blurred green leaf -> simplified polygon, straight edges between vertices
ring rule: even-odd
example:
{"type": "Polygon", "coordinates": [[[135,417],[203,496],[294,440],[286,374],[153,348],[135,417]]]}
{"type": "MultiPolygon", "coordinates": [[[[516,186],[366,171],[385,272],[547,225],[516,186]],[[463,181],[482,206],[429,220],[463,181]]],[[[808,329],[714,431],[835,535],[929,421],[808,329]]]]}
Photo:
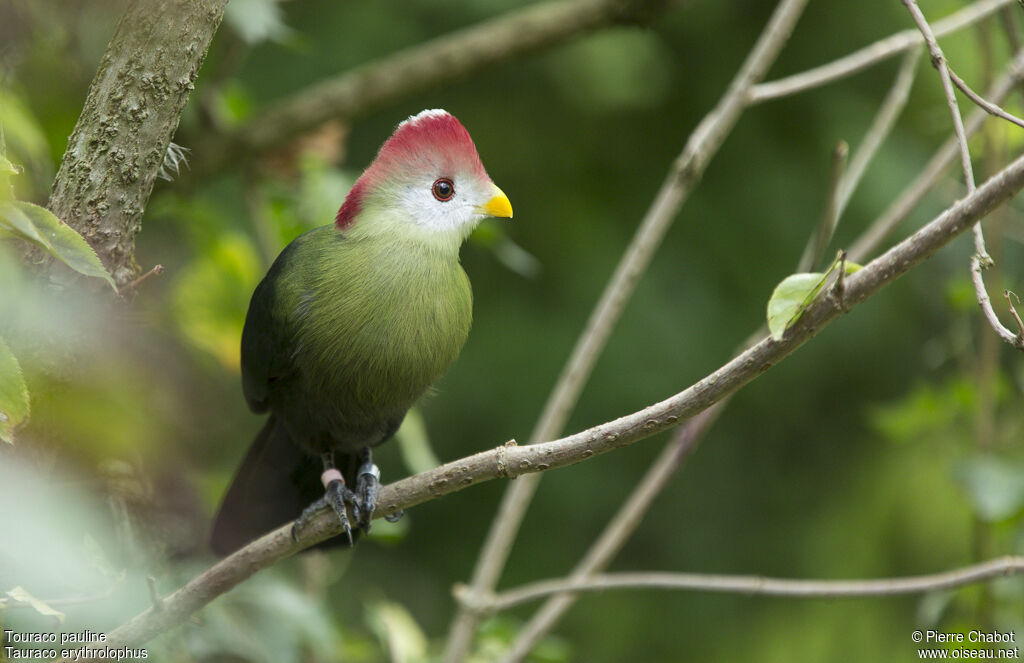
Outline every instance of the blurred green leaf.
{"type": "MultiPolygon", "coordinates": [[[[46,166],[49,171],[49,147],[44,131],[21,97],[22,95],[7,87],[0,85],[0,128],[3,132],[4,143],[2,147],[10,151],[16,159],[34,165],[46,166]]],[[[20,167],[15,166],[14,174],[21,173],[20,167]]]]}
{"type": "Polygon", "coordinates": [[[6,593],[8,597],[15,601],[29,605],[37,612],[42,615],[55,617],[59,622],[63,624],[65,620],[65,614],[56,610],[43,601],[36,598],[21,586],[17,586],[6,593]]]}
{"type": "MultiPolygon", "coordinates": [[[[962,376],[954,376],[940,384],[922,383],[916,385],[898,401],[873,408],[869,415],[869,420],[874,428],[887,438],[895,442],[926,441],[934,445],[938,439],[963,435],[976,406],[976,384],[962,376]]],[[[997,384],[997,401],[1005,397],[1006,386],[1002,379],[997,384]]]]}
{"type": "Polygon", "coordinates": [[[48,210],[32,203],[21,201],[14,201],[0,204],[0,229],[19,236],[36,244],[80,274],[103,279],[116,291],[116,285],[94,251],[76,231],[64,223],[48,210]]]}
{"type": "Polygon", "coordinates": [[[787,276],[775,289],[767,305],[767,322],[772,338],[777,341],[782,338],[786,330],[795,323],[821,290],[826,281],[827,273],[803,273],[787,276]]]}
{"type": "Polygon", "coordinates": [[[382,642],[389,653],[392,663],[419,663],[427,660],[427,649],[428,641],[425,634],[408,611],[400,604],[385,600],[380,600],[369,604],[367,608],[367,619],[370,627],[382,642]]]}
{"type": "Polygon", "coordinates": [[[19,363],[5,340],[0,336],[0,440],[13,444],[14,440],[13,434],[16,429],[28,419],[30,408],[29,395],[19,363]]]}
{"type": "Polygon", "coordinates": [[[988,454],[971,457],[958,467],[956,473],[966,490],[975,511],[981,519],[990,522],[1000,521],[1019,513],[1024,504],[1024,465],[988,454]]]}
{"type": "Polygon", "coordinates": [[[256,249],[246,236],[234,233],[223,235],[208,247],[207,251],[182,271],[174,286],[174,312],[179,328],[194,346],[212,355],[226,368],[238,372],[240,359],[239,343],[250,296],[261,275],[261,262],[256,249]]]}

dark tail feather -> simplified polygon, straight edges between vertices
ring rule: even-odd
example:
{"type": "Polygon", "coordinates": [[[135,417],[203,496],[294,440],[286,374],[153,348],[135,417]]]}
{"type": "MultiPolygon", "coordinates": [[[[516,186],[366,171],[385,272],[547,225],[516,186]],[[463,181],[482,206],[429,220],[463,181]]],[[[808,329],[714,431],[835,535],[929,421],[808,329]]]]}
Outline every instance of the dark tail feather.
{"type": "Polygon", "coordinates": [[[320,459],[305,453],[291,441],[285,428],[272,414],[256,437],[237,472],[215,518],[210,539],[213,551],[219,555],[227,555],[262,535],[296,518],[305,507],[323,495],[323,488],[319,479],[322,469],[320,459]]]}

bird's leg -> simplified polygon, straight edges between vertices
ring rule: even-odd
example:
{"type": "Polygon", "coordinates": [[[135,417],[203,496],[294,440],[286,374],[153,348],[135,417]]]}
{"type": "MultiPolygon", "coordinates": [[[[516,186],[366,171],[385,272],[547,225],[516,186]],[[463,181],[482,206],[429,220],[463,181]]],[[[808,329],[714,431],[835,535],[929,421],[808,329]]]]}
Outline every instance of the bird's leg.
{"type": "Polygon", "coordinates": [[[362,462],[357,473],[356,493],[360,508],[357,518],[357,526],[368,533],[370,529],[373,512],[377,502],[380,485],[380,470],[372,461],[372,451],[370,447],[364,447],[362,454],[362,462]]]}
{"type": "Polygon", "coordinates": [[[334,451],[322,454],[324,469],[321,479],[325,489],[325,495],[306,507],[294,523],[291,531],[293,540],[297,540],[298,533],[319,511],[329,506],[336,514],[350,545],[353,545],[352,532],[347,513],[346,505],[352,505],[354,515],[357,523],[361,521],[361,507],[358,496],[347,487],[341,473],[334,465],[334,451]]]}

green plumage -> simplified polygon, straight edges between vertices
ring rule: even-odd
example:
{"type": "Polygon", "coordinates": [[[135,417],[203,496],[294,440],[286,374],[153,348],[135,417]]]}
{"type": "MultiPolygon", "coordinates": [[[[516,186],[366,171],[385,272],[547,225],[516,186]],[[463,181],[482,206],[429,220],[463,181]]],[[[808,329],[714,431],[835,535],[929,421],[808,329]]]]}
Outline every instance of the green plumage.
{"type": "Polygon", "coordinates": [[[469,281],[458,261],[457,245],[434,245],[380,234],[344,233],[332,225],[313,229],[295,240],[280,256],[254,293],[242,338],[242,372],[245,397],[256,412],[272,410],[288,430],[293,441],[313,453],[330,450],[353,451],[382,442],[395,431],[408,409],[457,357],[470,329],[472,301],[469,281]]]}
{"type": "Polygon", "coordinates": [[[368,530],[376,501],[380,470],[372,463],[371,448],[391,438],[410,407],[455,362],[471,325],[472,299],[469,281],[459,263],[459,248],[472,229],[486,216],[512,217],[511,203],[486,173],[467,131],[451,114],[432,108],[401,122],[345,198],[334,224],[314,229],[297,238],[280,254],[252,297],[242,336],[241,363],[244,395],[253,411],[271,413],[238,469],[218,512],[210,539],[213,549],[223,555],[303,512],[295,527],[301,527],[307,515],[326,505],[333,509],[351,542],[347,508],[352,507],[358,530],[368,530]]]}

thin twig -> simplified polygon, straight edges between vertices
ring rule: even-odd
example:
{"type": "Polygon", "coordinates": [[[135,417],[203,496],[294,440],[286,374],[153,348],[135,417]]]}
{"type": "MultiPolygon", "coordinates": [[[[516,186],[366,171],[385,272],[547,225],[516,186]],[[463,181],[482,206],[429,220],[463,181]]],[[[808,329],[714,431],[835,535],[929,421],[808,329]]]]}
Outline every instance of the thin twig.
{"type": "Polygon", "coordinates": [[[843,176],[845,172],[849,147],[845,141],[840,141],[832,151],[832,166],[827,190],[825,206],[820,220],[815,232],[805,248],[796,268],[797,273],[807,272],[819,264],[838,224],[840,192],[842,188],[843,176]]]}
{"type": "MultiPolygon", "coordinates": [[[[704,118],[691,135],[660,189],[590,318],[548,401],[530,441],[539,442],[554,438],[561,432],[597,359],[631,294],[674,218],[743,111],[748,89],[765,76],[786,41],[808,0],[783,0],[717,106],[704,118]]],[[[540,474],[514,483],[507,489],[477,561],[470,584],[470,592],[493,592],[525,514],[539,483],[540,474]]],[[[470,647],[478,621],[474,613],[459,609],[452,623],[444,658],[447,663],[461,663],[470,647]]]]}
{"type": "MultiPolygon", "coordinates": [[[[954,130],[960,150],[961,163],[969,195],[975,190],[973,170],[966,134],[953,87],[951,71],[932,30],[915,0],[902,0],[922,34],[930,52],[933,65],[938,70],[953,122],[954,130]]],[[[994,310],[984,282],[983,271],[992,265],[992,260],[986,251],[984,237],[980,222],[973,229],[975,252],[971,259],[971,274],[977,300],[985,318],[994,331],[1007,343],[1024,351],[1024,341],[1003,325],[994,310]]]]}
{"type": "MultiPolygon", "coordinates": [[[[574,464],[650,437],[696,415],[741,388],[797,350],[843,313],[828,297],[813,303],[780,342],[767,338],[680,393],[641,410],[555,441],[523,446],[507,445],[481,452],[382,487],[374,518],[382,517],[498,477],[508,478],[574,464]]],[[[339,533],[338,518],[324,511],[303,530],[298,541],[292,539],[290,522],[221,560],[165,599],[163,611],[150,608],[109,633],[105,647],[139,645],[187,620],[190,615],[252,575],[282,559],[339,533]]],[[[1024,188],[1024,157],[1020,157],[921,229],[848,278],[846,300],[851,308],[868,299],[934,253],[1024,188]]]]}
{"type": "MultiPolygon", "coordinates": [[[[639,481],[635,488],[573,570],[567,579],[583,580],[605,568],[630,538],[657,497],[679,470],[686,459],[725,407],[729,399],[727,398],[716,403],[686,422],[673,437],[639,481]]],[[[500,663],[523,660],[558,621],[577,599],[576,595],[560,593],[548,600],[519,632],[515,641],[500,663]]],[[[472,604],[466,606],[475,613],[479,613],[472,604]]],[[[462,602],[464,597],[457,593],[456,598],[462,602]]]]}
{"type": "Polygon", "coordinates": [[[988,101],[984,98],[976,93],[968,84],[959,77],[951,67],[947,65],[947,69],[954,85],[959,89],[972,101],[978,106],[993,116],[1006,120],[1020,127],[1024,128],[1024,121],[1017,117],[1009,113],[996,104],[988,101]]]}
{"type": "Polygon", "coordinates": [[[1007,302],[1009,310],[1017,323],[1020,331],[1018,335],[1020,338],[1024,338],[1024,324],[1011,299],[1011,295],[1020,305],[1020,298],[1013,292],[1009,290],[1004,290],[1004,296],[1007,302]]]}
{"type": "Polygon", "coordinates": [[[659,572],[629,572],[593,575],[583,578],[560,578],[535,582],[497,594],[473,606],[481,613],[491,613],[506,610],[554,594],[606,591],[612,589],[659,589],[761,595],[795,598],[851,598],[918,594],[952,589],[1024,573],[1024,556],[1008,556],[935,574],[904,577],[864,580],[799,580],[757,576],[659,572]]]}
{"type": "MultiPolygon", "coordinates": [[[[895,227],[908,216],[947,169],[958,154],[958,142],[953,135],[940,147],[914,180],[903,191],[851,246],[849,250],[849,259],[855,262],[863,262],[895,227]]],[[[1024,50],[1016,53],[1014,59],[988,92],[987,96],[999,103],[1024,80],[1024,50]]],[[[966,123],[967,137],[974,135],[983,125],[988,116],[982,109],[976,109],[969,117],[966,123]]]]}
{"type": "Polygon", "coordinates": [[[843,178],[837,213],[837,218],[841,216],[846,209],[853,194],[872,160],[895,125],[896,121],[905,107],[916,75],[921,49],[914,48],[905,54],[896,78],[852,158],[848,169],[843,178]]]}
{"type": "MultiPolygon", "coordinates": [[[[810,70],[754,86],[749,93],[749,103],[754,104],[799,93],[822,86],[864,70],[908,50],[915,48],[923,43],[922,35],[914,29],[908,29],[873,43],[846,56],[810,70]]],[[[973,4],[935,23],[935,33],[941,37],[961,30],[989,16],[1001,8],[1010,4],[1014,0],[985,0],[973,4]]]]}
{"type": "Polygon", "coordinates": [[[117,292],[118,296],[123,297],[137,289],[144,282],[154,276],[160,275],[164,272],[164,268],[161,264],[157,264],[145,273],[132,281],[119,288],[117,292]]]}

